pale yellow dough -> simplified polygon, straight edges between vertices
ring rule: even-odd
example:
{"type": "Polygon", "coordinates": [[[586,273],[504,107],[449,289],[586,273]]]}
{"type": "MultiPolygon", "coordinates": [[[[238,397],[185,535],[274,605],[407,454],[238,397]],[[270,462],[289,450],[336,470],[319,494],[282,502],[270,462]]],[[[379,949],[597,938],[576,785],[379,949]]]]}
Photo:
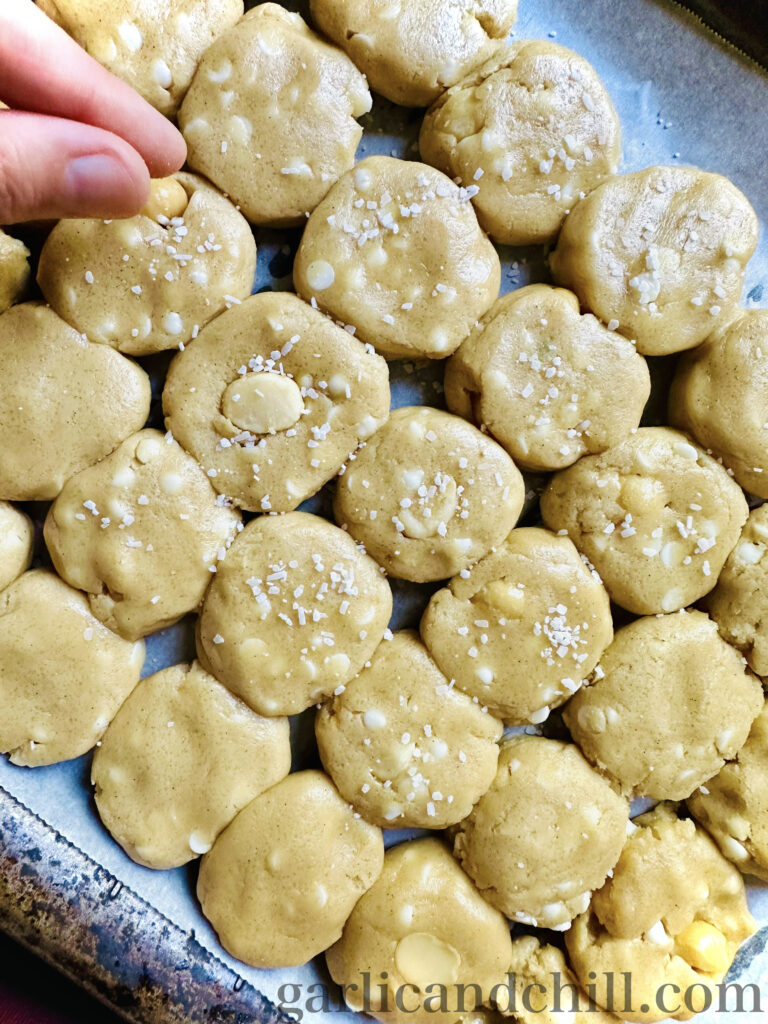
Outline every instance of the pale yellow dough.
{"type": "Polygon", "coordinates": [[[27,515],[6,501],[0,501],[0,590],[4,589],[21,575],[30,565],[33,554],[35,538],[34,524],[27,515]]]}
{"type": "Polygon", "coordinates": [[[30,277],[29,250],[21,241],[0,230],[0,315],[20,298],[26,287],[30,277]]]}

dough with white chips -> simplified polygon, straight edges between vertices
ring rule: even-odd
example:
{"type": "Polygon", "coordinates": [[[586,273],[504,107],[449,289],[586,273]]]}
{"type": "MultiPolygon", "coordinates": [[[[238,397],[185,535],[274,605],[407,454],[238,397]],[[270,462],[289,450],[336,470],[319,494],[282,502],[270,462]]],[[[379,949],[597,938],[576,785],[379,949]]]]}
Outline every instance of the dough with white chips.
{"type": "Polygon", "coordinates": [[[358,900],[380,875],[384,857],[382,832],[356,815],[323,773],[312,770],[292,774],[247,805],[222,834],[202,862],[196,890],[204,912],[228,953],[248,964],[259,967],[300,966],[334,943],[358,900]]]}
{"type": "Polygon", "coordinates": [[[430,407],[416,406],[397,409],[350,463],[339,480],[334,507],[336,519],[393,576],[423,582],[448,578],[476,561],[505,538],[518,519],[523,506],[525,491],[522,476],[502,448],[464,420],[430,407]]]}
{"type": "Polygon", "coordinates": [[[46,300],[61,317],[94,342],[102,342],[130,355],[141,355],[184,346],[192,340],[206,323],[250,294],[256,268],[256,248],[249,224],[227,198],[198,176],[183,173],[153,181],[151,197],[143,212],[127,220],[68,219],[60,221],[49,235],[41,254],[37,278],[46,300]]]}
{"type": "Polygon", "coordinates": [[[497,777],[466,820],[455,829],[454,853],[485,898],[513,921],[564,931],[574,917],[586,910],[592,891],[602,885],[621,853],[630,807],[588,763],[575,745],[535,736],[520,735],[502,744],[497,777]]]}
{"type": "Polygon", "coordinates": [[[6,587],[20,576],[29,566],[32,560],[35,538],[34,525],[27,515],[7,502],[0,500],[0,591],[6,587]]]}
{"type": "Polygon", "coordinates": [[[288,720],[283,718],[261,718],[195,663],[172,666],[141,681],[115,717],[96,752],[91,771],[96,803],[102,822],[133,860],[150,868],[163,869],[177,867],[209,851],[218,835],[251,800],[283,779],[290,771],[291,757],[288,720]]]}
{"type": "Polygon", "coordinates": [[[571,208],[602,181],[617,171],[621,152],[621,130],[618,116],[609,96],[592,66],[577,54],[551,41],[523,40],[503,49],[475,72],[444,93],[430,109],[422,125],[419,143],[422,159],[466,184],[476,183],[479,189],[473,201],[481,225],[497,243],[511,245],[543,244],[554,239],[571,208]]]}
{"type": "Polygon", "coordinates": [[[365,79],[345,54],[316,35],[299,16],[272,2],[254,8],[206,51],[179,113],[179,125],[187,142],[189,166],[210,179],[229,195],[252,223],[285,226],[303,224],[305,216],[317,206],[340,175],[352,167],[363,130],[356,120],[371,109],[372,99],[365,79]]]}
{"type": "Polygon", "coordinates": [[[346,51],[367,77],[374,90],[394,102],[406,106],[427,106],[446,89],[462,79],[501,47],[516,20],[518,0],[398,0],[384,4],[376,0],[309,0],[312,16],[320,29],[346,51]]]}
{"type": "Polygon", "coordinates": [[[384,828],[409,827],[440,829],[463,819],[490,785],[496,772],[502,725],[462,692],[452,688],[414,632],[402,631],[380,644],[370,662],[333,700],[322,707],[314,723],[322,763],[339,790],[367,820],[384,828]]]}
{"type": "Polygon", "coordinates": [[[306,513],[292,512],[282,516],[263,516],[250,522],[232,545],[214,578],[203,605],[198,638],[205,660],[218,679],[259,713],[269,716],[297,713],[323,699],[358,673],[381,641],[392,613],[392,593],[377,564],[357,546],[349,535],[323,519],[306,513]]]}
{"type": "Polygon", "coordinates": [[[0,314],[16,302],[24,292],[30,276],[29,251],[21,241],[0,230],[0,314]]]}
{"type": "Polygon", "coordinates": [[[606,650],[591,684],[579,691],[565,709],[563,717],[575,741],[593,764],[616,780],[623,792],[663,800],[683,800],[735,756],[746,740],[752,723],[764,705],[761,682],[747,670],[740,655],[718,635],[716,624],[703,613],[695,610],[641,618],[618,630],[611,645],[606,650]]]}
{"type": "Polygon", "coordinates": [[[325,953],[332,980],[343,987],[344,999],[353,1011],[363,1009],[375,1018],[395,1024],[426,1018],[438,1024],[453,1024],[463,1015],[456,1009],[463,995],[465,1010],[488,1001],[494,986],[505,981],[511,950],[508,924],[500,913],[488,905],[439,839],[427,838],[404,842],[386,851],[382,875],[356,905],[344,929],[341,940],[325,953]],[[396,1007],[396,992],[404,1009],[396,1007]],[[448,1007],[441,1007],[441,993],[448,1007]]]}
{"type": "Polygon", "coordinates": [[[573,970],[583,986],[589,986],[599,1006],[609,1004],[609,981],[615,981],[613,1011],[624,1020],[658,1022],[670,1016],[663,1006],[673,1007],[673,1019],[687,1020],[707,1004],[704,988],[717,1006],[717,987],[729,969],[740,944],[757,929],[748,910],[743,881],[737,870],[721,856],[711,839],[690,820],[678,819],[672,806],[662,805],[635,820],[611,879],[593,897],[589,911],[574,922],[565,939],[573,970]],[[621,979],[626,971],[631,976],[632,1006],[626,1007],[621,979]]]}
{"type": "Polygon", "coordinates": [[[132,641],[169,625],[199,606],[218,563],[241,526],[239,515],[218,498],[201,467],[171,438],[149,428],[132,436],[107,458],[70,478],[48,513],[44,529],[46,543],[56,570],[69,583],[87,593],[93,614],[115,631],[132,641]]]}
{"type": "Polygon", "coordinates": [[[12,763],[25,766],[41,766],[77,758],[94,747],[125,700],[139,681],[145,653],[143,642],[130,643],[116,635],[91,615],[86,596],[70,587],[49,570],[31,570],[0,592],[0,751],[9,754],[12,763]]]}
{"type": "Polygon", "coordinates": [[[214,487],[248,510],[286,512],[294,509],[337,473],[352,451],[388,419],[390,400],[388,367],[384,360],[322,314],[292,294],[268,292],[253,296],[212,323],[188,349],[176,357],[168,373],[163,398],[167,426],[183,446],[195,456],[208,473],[214,487]]]}
{"type": "Polygon", "coordinates": [[[654,167],[607,180],[577,205],[566,219],[550,262],[554,280],[576,292],[583,306],[607,323],[616,321],[618,331],[637,342],[638,351],[648,355],[664,355],[692,348],[731,318],[741,296],[745,267],[755,250],[758,234],[758,218],[745,196],[726,178],[691,167],[654,167]]]}
{"type": "Polygon", "coordinates": [[[626,438],[639,424],[651,387],[648,365],[627,339],[608,329],[590,314],[580,315],[578,299],[569,291],[540,284],[525,287],[500,298],[447,363],[445,382],[446,401],[450,409],[484,429],[503,445],[519,466],[532,470],[550,471],[566,468],[585,454],[602,452],[626,438]]]}
{"type": "Polygon", "coordinates": [[[470,200],[474,189],[459,188],[451,179],[425,164],[382,156],[368,157],[340,179],[307,222],[294,266],[295,289],[308,301],[315,300],[330,316],[354,327],[358,338],[371,344],[387,358],[420,357],[440,359],[452,354],[499,295],[500,264],[497,252],[479,226],[470,200]]]}
{"type": "Polygon", "coordinates": [[[594,669],[613,635],[609,598],[596,572],[586,564],[570,540],[538,528],[514,528],[501,545],[432,596],[421,622],[421,636],[438,666],[461,689],[509,723],[518,725],[545,721],[551,710],[567,701],[594,669]]]}
{"type": "Polygon", "coordinates": [[[749,512],[743,493],[721,465],[681,433],[664,427],[643,428],[603,454],[588,456],[554,476],[540,499],[543,522],[555,532],[565,530],[577,547],[595,565],[613,601],[637,615],[675,611],[696,602],[713,588],[726,559],[735,545],[749,512]]]}
{"type": "Polygon", "coordinates": [[[126,438],[144,425],[150,409],[151,393],[148,375],[137,365],[106,346],[91,343],[41,303],[23,303],[0,315],[0,376],[4,384],[0,393],[0,498],[15,500],[45,500],[54,499],[70,476],[106,456],[126,438]]]}
{"type": "Polygon", "coordinates": [[[37,0],[39,6],[75,39],[77,43],[111,72],[128,83],[156,108],[168,117],[174,115],[192,79],[202,54],[222,32],[234,25],[243,14],[244,0],[122,0],[118,3],[105,3],[101,0],[37,0]]]}

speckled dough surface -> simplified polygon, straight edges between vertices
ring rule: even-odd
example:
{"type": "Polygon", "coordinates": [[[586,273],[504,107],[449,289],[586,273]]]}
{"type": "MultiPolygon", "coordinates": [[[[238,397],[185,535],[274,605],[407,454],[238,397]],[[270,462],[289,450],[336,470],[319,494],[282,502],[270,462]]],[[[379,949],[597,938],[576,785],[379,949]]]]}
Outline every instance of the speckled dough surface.
{"type": "Polygon", "coordinates": [[[470,200],[477,187],[460,188],[448,177],[428,165],[381,156],[368,157],[340,179],[308,220],[294,266],[294,280],[298,293],[308,301],[313,299],[333,317],[356,328],[357,336],[389,358],[413,357],[444,358],[454,351],[497,298],[500,285],[499,255],[479,226],[470,200]]]}
{"type": "Polygon", "coordinates": [[[498,243],[517,246],[553,241],[572,206],[618,168],[621,149],[621,131],[618,117],[610,98],[591,65],[577,54],[553,42],[525,40],[503,49],[475,72],[442,95],[428,112],[422,126],[419,143],[422,159],[466,184],[476,181],[479,191],[473,200],[481,225],[498,243]]]}
{"type": "Polygon", "coordinates": [[[741,295],[745,267],[756,247],[758,232],[757,216],[745,196],[724,177],[687,167],[655,167],[607,180],[578,205],[567,218],[549,263],[556,281],[577,293],[583,306],[606,322],[617,320],[619,332],[637,341],[638,351],[651,355],[662,355],[693,348],[730,319],[741,295]]]}
{"type": "Polygon", "coordinates": [[[564,931],[574,917],[586,910],[591,892],[602,884],[618,858],[623,844],[629,812],[628,803],[614,792],[606,780],[590,767],[575,745],[535,736],[517,736],[503,743],[495,781],[467,819],[455,831],[454,853],[486,899],[514,921],[564,931]]]}
{"type": "Polygon", "coordinates": [[[303,223],[305,215],[314,209],[340,175],[353,166],[362,130],[356,119],[371,109],[371,98],[366,81],[345,54],[313,33],[299,16],[272,2],[257,6],[207,50],[179,113],[179,124],[187,142],[189,165],[225,190],[252,223],[285,226],[303,223]]]}
{"type": "Polygon", "coordinates": [[[356,816],[325,775],[317,770],[294,773],[251,802],[223,833],[202,861],[197,890],[203,911],[217,932],[222,945],[237,958],[249,964],[264,967],[302,965],[336,941],[355,904],[380,875],[384,854],[381,831],[356,816]]]}
{"type": "Polygon", "coordinates": [[[7,502],[0,500],[0,591],[20,576],[31,564],[35,539],[34,525],[27,515],[7,502]]]}
{"type": "Polygon", "coordinates": [[[743,493],[722,466],[680,432],[663,427],[643,428],[605,453],[582,458],[577,464],[555,475],[541,497],[541,514],[546,525],[555,532],[564,530],[596,567],[613,601],[638,615],[675,611],[696,602],[713,588],[726,559],[735,545],[749,510],[743,493]]]}
{"type": "Polygon", "coordinates": [[[0,230],[0,315],[18,300],[26,287],[30,276],[29,251],[21,241],[0,230]]]}
{"type": "Polygon", "coordinates": [[[350,536],[325,520],[305,513],[294,512],[281,516],[260,517],[246,526],[220,566],[204,601],[198,638],[206,661],[217,678],[262,715],[297,714],[350,680],[362,667],[381,641],[392,611],[392,593],[377,564],[359,549],[350,536]]]}
{"type": "Polygon", "coordinates": [[[599,453],[625,439],[639,424],[651,388],[648,366],[628,340],[604,327],[592,314],[580,315],[578,299],[570,291],[534,284],[501,297],[447,363],[444,389],[449,408],[486,430],[500,442],[520,466],[533,470],[561,470],[585,454],[599,453]]]}
{"type": "Polygon", "coordinates": [[[683,800],[737,754],[763,704],[761,683],[747,670],[740,655],[719,636],[716,625],[703,612],[693,611],[639,619],[620,629],[603,656],[592,685],[581,690],[565,708],[564,721],[588,758],[618,781],[623,791],[658,799],[683,800]]]}
{"type": "Polygon", "coordinates": [[[506,537],[521,513],[525,490],[521,475],[502,448],[464,420],[430,407],[403,407],[393,412],[388,422],[367,443],[339,480],[334,507],[336,518],[391,575],[421,582],[447,578],[476,561],[506,537]]]}
{"type": "Polygon", "coordinates": [[[168,375],[163,397],[167,428],[207,471],[215,488],[249,510],[286,512],[294,509],[337,472],[349,455],[388,418],[390,401],[389,380],[386,362],[308,304],[289,293],[265,293],[251,297],[207,327],[192,346],[175,358],[168,375]]]}

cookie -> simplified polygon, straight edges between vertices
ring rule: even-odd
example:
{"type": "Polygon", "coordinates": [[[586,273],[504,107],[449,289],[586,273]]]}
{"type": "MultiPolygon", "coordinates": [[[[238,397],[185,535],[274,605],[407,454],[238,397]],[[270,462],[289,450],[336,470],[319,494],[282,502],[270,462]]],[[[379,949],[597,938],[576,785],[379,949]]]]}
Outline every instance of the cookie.
{"type": "Polygon", "coordinates": [[[525,489],[521,475],[502,448],[464,420],[430,407],[403,407],[393,412],[389,420],[366,444],[340,478],[334,508],[336,519],[391,575],[422,582],[447,578],[476,561],[506,537],[522,511],[525,489]]]}
{"type": "Polygon", "coordinates": [[[336,941],[355,904],[380,875],[384,854],[381,831],[356,816],[325,775],[316,770],[294,773],[248,804],[225,830],[202,861],[197,889],[203,912],[217,932],[220,942],[231,955],[255,967],[301,966],[336,941]]]}
{"type": "Polygon", "coordinates": [[[35,570],[25,573],[0,593],[0,749],[14,764],[34,767],[77,758],[95,746],[121,705],[138,683],[144,660],[144,643],[130,643],[113,633],[91,614],[86,597],[46,570],[35,570]]]}
{"type": "Polygon", "coordinates": [[[432,596],[421,622],[421,636],[438,666],[461,689],[509,723],[518,725],[543,722],[551,710],[565,702],[591,673],[613,636],[609,598],[596,573],[585,563],[570,540],[538,528],[515,528],[497,548],[432,596]]]}
{"type": "Polygon", "coordinates": [[[600,453],[620,442],[638,427],[651,387],[648,366],[629,341],[604,327],[592,314],[580,315],[578,299],[572,293],[545,285],[532,285],[502,296],[449,360],[446,368],[445,391],[448,407],[492,435],[522,467],[539,472],[565,468],[586,454],[600,453]]]}
{"type": "Polygon", "coordinates": [[[220,565],[204,601],[199,632],[201,654],[215,676],[261,715],[295,714],[325,698],[356,675],[380,643],[392,612],[392,592],[375,562],[357,547],[351,537],[325,520],[306,513],[294,512],[281,516],[260,517],[247,525],[220,565]]]}
{"type": "Polygon", "coordinates": [[[641,618],[618,630],[611,645],[604,653],[593,683],[576,694],[565,710],[564,719],[572,735],[590,761],[617,781],[623,791],[662,800],[682,800],[719,771],[725,762],[734,758],[748,737],[750,726],[764,704],[760,682],[747,670],[740,655],[719,636],[716,625],[703,613],[696,610],[672,615],[641,618]]]}
{"type": "Polygon", "coordinates": [[[755,250],[758,234],[758,218],[745,196],[727,178],[688,167],[653,167],[605,181],[576,206],[566,219],[550,263],[555,282],[574,290],[584,307],[637,343],[638,351],[648,355],[664,355],[692,348],[731,318],[741,296],[745,267],[755,250]]]}
{"type": "Polygon", "coordinates": [[[308,220],[294,264],[294,283],[299,294],[342,322],[355,328],[358,339],[371,344],[387,358],[420,357],[442,359],[451,354],[498,297],[500,282],[500,257],[479,226],[470,200],[476,188],[462,189],[440,172],[424,164],[374,155],[340,178],[308,220]]]}
{"type": "Polygon", "coordinates": [[[30,276],[29,251],[21,241],[0,230],[0,315],[4,312],[20,298],[26,288],[30,276]]]}
{"type": "Polygon", "coordinates": [[[35,538],[34,525],[27,515],[7,502],[0,501],[0,590],[2,590],[19,577],[29,566],[32,560],[35,538]]]}
{"type": "Polygon", "coordinates": [[[188,145],[188,164],[227,193],[252,223],[285,227],[300,224],[325,196],[334,181],[353,165],[363,130],[356,120],[371,109],[371,97],[365,79],[345,54],[313,33],[299,15],[267,2],[255,8],[207,49],[179,113],[179,124],[188,145]]]}
{"type": "Polygon", "coordinates": [[[151,396],[149,378],[142,368],[106,346],[93,344],[40,303],[23,303],[0,315],[0,374],[4,383],[0,396],[0,498],[16,500],[53,500],[73,474],[107,456],[126,438],[144,425],[149,412],[151,396]]]}
{"type": "Polygon", "coordinates": [[[187,345],[206,323],[250,294],[256,267],[256,248],[249,225],[227,198],[197,176],[183,173],[153,181],[150,201],[141,214],[127,220],[61,220],[54,228],[42,249],[37,280],[49,305],[66,321],[93,341],[105,343],[127,354],[142,355],[187,345]]]}
{"type": "Polygon", "coordinates": [[[621,151],[621,131],[618,116],[610,98],[592,66],[578,54],[552,42],[525,39],[501,50],[480,68],[443,94],[428,111],[421,128],[419,143],[422,159],[465,184],[477,183],[479,190],[472,200],[481,225],[496,242],[507,245],[543,244],[554,240],[572,207],[607,177],[617,172],[621,151]]]}
{"type": "Polygon", "coordinates": [[[692,604],[713,589],[723,565],[737,541],[749,511],[743,493],[723,467],[680,432],[663,427],[643,428],[603,454],[588,456],[554,476],[541,497],[541,513],[545,524],[555,532],[564,531],[597,569],[613,601],[637,615],[671,612],[692,604]]]}
{"type": "Polygon", "coordinates": [[[439,839],[427,838],[404,843],[387,851],[381,876],[354,907],[340,940],[325,954],[332,979],[343,987],[345,1000],[349,1007],[393,1024],[428,1018],[438,1024],[454,1024],[464,1010],[481,1007],[497,984],[504,981],[511,948],[508,926],[501,914],[488,905],[439,839]]]}
{"type": "Polygon", "coordinates": [[[336,474],[350,454],[388,418],[390,401],[388,367],[383,359],[293,294],[267,292],[251,297],[204,329],[194,344],[175,358],[168,373],[163,398],[167,426],[184,447],[195,456],[208,473],[214,487],[248,510],[286,512],[294,509],[336,474]]]}
{"type": "Polygon", "coordinates": [[[70,478],[48,513],[43,534],[57,572],[72,585],[87,593],[92,613],[112,629],[132,641],[169,625],[198,607],[221,558],[241,525],[239,515],[218,498],[200,466],[170,437],[153,430],[143,430],[127,439],[110,457],[70,478]]]}

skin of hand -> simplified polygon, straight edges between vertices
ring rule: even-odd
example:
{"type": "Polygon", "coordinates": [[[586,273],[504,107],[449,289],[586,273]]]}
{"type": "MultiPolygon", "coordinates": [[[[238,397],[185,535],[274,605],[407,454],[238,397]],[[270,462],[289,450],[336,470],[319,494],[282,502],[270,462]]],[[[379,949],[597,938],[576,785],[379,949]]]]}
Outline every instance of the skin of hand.
{"type": "Polygon", "coordinates": [[[29,0],[0,0],[0,99],[11,109],[0,109],[0,224],[70,217],[120,218],[136,215],[149,196],[150,177],[163,177],[182,167],[187,148],[179,131],[130,87],[98,64],[29,0]]]}

